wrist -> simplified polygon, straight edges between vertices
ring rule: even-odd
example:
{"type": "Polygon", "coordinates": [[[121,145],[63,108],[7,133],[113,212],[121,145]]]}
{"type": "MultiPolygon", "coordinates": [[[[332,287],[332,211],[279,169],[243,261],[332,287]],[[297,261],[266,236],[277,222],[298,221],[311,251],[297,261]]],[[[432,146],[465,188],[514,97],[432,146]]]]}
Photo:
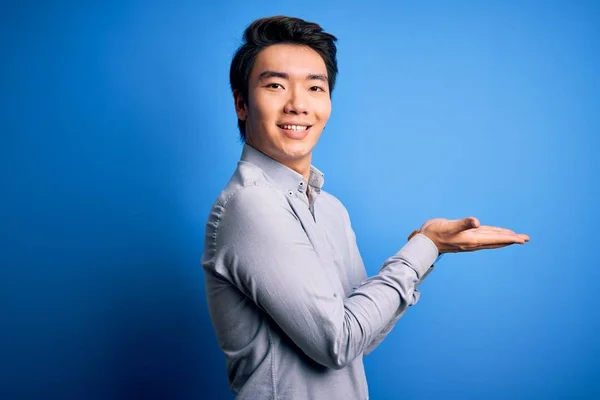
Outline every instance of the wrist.
{"type": "Polygon", "coordinates": [[[446,252],[440,252],[439,247],[430,237],[419,230],[417,229],[416,229],[408,235],[407,241],[410,241],[412,238],[418,234],[421,234],[429,239],[433,245],[437,248],[438,252],[438,255],[433,264],[435,264],[442,258],[445,253],[446,252]]]}
{"type": "Polygon", "coordinates": [[[416,229],[408,236],[407,241],[410,241],[415,235],[420,234],[425,236],[437,247],[439,256],[438,255],[438,260],[444,253],[445,255],[446,251],[443,251],[441,246],[439,242],[435,240],[434,235],[428,232],[423,231],[418,229],[416,229]]]}

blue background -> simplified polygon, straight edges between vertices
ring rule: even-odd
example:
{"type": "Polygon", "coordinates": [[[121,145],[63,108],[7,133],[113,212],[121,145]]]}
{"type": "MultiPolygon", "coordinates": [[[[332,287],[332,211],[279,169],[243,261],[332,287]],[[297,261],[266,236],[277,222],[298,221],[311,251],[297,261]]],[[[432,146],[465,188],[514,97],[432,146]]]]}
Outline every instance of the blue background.
{"type": "Polygon", "coordinates": [[[349,211],[370,276],[404,243],[407,235],[429,218],[477,216],[482,223],[507,227],[532,237],[525,246],[446,256],[421,286],[422,295],[379,348],[365,360],[372,399],[527,398],[592,398],[600,396],[600,319],[597,296],[600,277],[597,244],[600,163],[596,155],[600,128],[600,7],[594,2],[300,2],[181,2],[170,4],[128,1],[106,4],[4,2],[0,14],[1,195],[0,200],[0,399],[56,398],[71,399],[116,398],[230,399],[224,363],[208,318],[200,262],[205,221],[212,203],[233,172],[241,150],[228,80],[228,66],[246,25],[256,18],[283,13],[315,21],[338,37],[340,75],[333,96],[333,114],[314,155],[314,164],[325,172],[325,189],[342,200],[349,211]]]}

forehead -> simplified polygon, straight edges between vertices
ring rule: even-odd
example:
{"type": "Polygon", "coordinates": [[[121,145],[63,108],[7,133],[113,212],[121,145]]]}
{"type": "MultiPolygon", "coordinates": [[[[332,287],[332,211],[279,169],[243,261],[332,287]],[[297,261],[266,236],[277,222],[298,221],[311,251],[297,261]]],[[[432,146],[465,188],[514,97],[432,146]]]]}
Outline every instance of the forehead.
{"type": "Polygon", "coordinates": [[[322,57],[314,50],[307,46],[287,44],[278,44],[269,46],[262,50],[257,56],[252,69],[251,76],[255,77],[265,71],[275,71],[289,74],[291,76],[300,76],[303,78],[310,74],[321,74],[326,75],[327,71],[325,63],[322,57]]]}

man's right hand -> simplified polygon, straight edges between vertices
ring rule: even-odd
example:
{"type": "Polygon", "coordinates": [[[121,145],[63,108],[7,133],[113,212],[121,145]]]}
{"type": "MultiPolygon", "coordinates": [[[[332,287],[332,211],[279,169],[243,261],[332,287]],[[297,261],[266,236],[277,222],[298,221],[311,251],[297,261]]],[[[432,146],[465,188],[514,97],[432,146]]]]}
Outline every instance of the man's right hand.
{"type": "Polygon", "coordinates": [[[509,229],[491,226],[481,226],[477,218],[473,217],[468,217],[463,219],[451,220],[440,218],[429,220],[423,224],[419,232],[428,237],[438,248],[440,254],[446,253],[467,252],[488,249],[500,248],[514,244],[524,244],[530,240],[529,236],[525,234],[518,234],[509,229]]]}

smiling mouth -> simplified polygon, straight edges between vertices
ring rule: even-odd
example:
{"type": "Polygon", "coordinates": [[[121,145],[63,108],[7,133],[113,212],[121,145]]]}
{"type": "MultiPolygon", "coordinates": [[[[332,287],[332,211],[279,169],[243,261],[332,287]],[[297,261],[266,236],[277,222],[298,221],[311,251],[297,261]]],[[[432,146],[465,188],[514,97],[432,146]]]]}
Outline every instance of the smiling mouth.
{"type": "Polygon", "coordinates": [[[281,125],[278,125],[279,128],[290,131],[296,132],[300,132],[308,130],[311,126],[312,125],[292,125],[285,124],[281,125]]]}

